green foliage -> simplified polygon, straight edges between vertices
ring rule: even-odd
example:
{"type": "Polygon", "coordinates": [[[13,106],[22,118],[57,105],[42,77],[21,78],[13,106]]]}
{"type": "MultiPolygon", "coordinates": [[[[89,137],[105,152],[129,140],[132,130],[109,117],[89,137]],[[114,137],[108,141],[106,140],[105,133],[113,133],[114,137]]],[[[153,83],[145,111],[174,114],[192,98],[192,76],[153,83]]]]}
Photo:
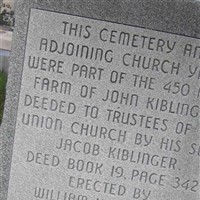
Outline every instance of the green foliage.
{"type": "Polygon", "coordinates": [[[11,25],[9,21],[5,21],[4,18],[4,16],[8,13],[4,10],[0,15],[0,25],[4,25],[9,26],[11,25]]]}
{"type": "Polygon", "coordinates": [[[3,15],[4,14],[0,14],[0,25],[3,25],[4,24],[3,15]]]}
{"type": "Polygon", "coordinates": [[[5,73],[1,72],[0,73],[0,125],[2,121],[4,107],[5,97],[6,89],[7,75],[5,73]]]}

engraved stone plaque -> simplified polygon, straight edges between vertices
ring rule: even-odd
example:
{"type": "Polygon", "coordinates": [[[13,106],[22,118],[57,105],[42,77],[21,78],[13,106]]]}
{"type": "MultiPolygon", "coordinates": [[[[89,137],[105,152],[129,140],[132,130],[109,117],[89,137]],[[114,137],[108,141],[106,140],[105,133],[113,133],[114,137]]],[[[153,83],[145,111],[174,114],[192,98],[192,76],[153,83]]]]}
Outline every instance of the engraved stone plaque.
{"type": "Polygon", "coordinates": [[[199,104],[200,90],[199,86],[200,72],[199,64],[200,52],[200,41],[196,38],[163,32],[102,20],[32,8],[29,13],[29,22],[28,26],[19,99],[8,194],[7,200],[34,200],[38,199],[51,200],[181,200],[189,199],[194,200],[199,199],[199,158],[200,152],[199,129],[199,104]]]}

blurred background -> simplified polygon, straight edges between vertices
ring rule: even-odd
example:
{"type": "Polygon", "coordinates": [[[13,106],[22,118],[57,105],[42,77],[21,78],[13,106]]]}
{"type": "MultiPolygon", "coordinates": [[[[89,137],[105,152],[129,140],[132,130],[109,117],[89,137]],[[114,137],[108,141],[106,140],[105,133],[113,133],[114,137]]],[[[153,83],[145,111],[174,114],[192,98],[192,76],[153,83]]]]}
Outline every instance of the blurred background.
{"type": "Polygon", "coordinates": [[[0,125],[2,121],[2,120],[4,105],[6,88],[7,76],[8,74],[9,60],[11,49],[11,44],[14,27],[15,22],[14,11],[14,0],[3,0],[3,2],[1,2],[0,9],[0,125]]]}

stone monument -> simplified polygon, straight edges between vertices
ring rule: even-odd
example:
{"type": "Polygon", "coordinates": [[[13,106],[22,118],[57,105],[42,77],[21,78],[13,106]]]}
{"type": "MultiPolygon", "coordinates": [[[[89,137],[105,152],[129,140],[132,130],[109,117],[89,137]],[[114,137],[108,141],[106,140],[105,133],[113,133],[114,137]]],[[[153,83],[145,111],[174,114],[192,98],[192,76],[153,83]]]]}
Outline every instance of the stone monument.
{"type": "Polygon", "coordinates": [[[200,61],[200,44],[199,35],[200,4],[181,1],[173,2],[156,1],[152,2],[126,1],[29,1],[21,0],[16,3],[16,23],[8,86],[6,107],[1,136],[3,140],[2,178],[3,182],[1,194],[3,199],[12,200],[122,200],[198,200],[200,196],[199,183],[199,167],[200,145],[199,135],[200,61]]]}

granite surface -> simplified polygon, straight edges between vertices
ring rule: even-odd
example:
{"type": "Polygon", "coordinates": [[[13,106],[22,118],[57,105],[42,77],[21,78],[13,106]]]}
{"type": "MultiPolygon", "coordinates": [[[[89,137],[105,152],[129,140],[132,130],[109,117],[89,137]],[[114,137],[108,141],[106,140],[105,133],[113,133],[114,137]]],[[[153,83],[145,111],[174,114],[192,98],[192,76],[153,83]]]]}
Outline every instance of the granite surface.
{"type": "Polygon", "coordinates": [[[200,19],[200,3],[196,1],[133,1],[129,0],[119,1],[120,0],[110,1],[100,0],[88,1],[76,0],[78,1],[68,0],[49,1],[37,0],[33,0],[29,1],[25,0],[19,0],[16,4],[16,26],[14,32],[14,38],[12,46],[12,51],[11,62],[9,70],[9,76],[7,88],[7,92],[5,109],[3,123],[0,130],[0,143],[1,141],[0,150],[1,155],[0,170],[1,168],[0,179],[1,182],[0,187],[0,199],[5,200],[7,193],[13,143],[15,126],[17,122],[16,120],[19,94],[23,62],[25,51],[26,36],[28,23],[29,13],[30,8],[35,8],[56,11],[87,17],[103,20],[111,21],[145,28],[155,30],[189,36],[196,38],[200,38],[200,27],[199,23],[200,19]]]}

